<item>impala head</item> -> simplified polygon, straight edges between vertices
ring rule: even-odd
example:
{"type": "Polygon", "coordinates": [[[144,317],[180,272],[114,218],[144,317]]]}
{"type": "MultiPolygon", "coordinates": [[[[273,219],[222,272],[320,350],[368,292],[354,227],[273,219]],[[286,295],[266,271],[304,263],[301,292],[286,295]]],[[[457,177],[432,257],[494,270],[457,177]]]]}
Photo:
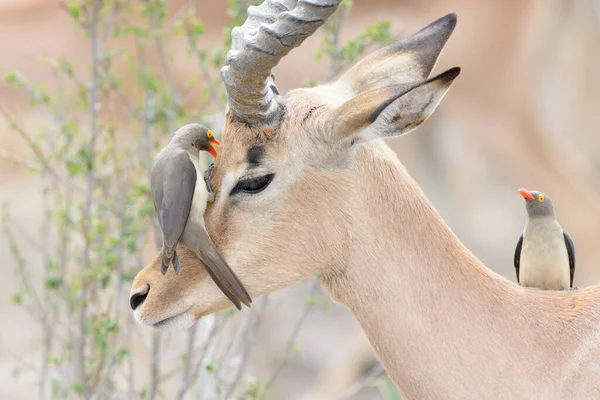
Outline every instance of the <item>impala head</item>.
{"type": "MultiPolygon", "coordinates": [[[[360,207],[365,188],[356,177],[358,172],[368,170],[369,160],[389,156],[390,150],[376,139],[401,135],[414,129],[431,115],[459,73],[457,67],[430,78],[440,53],[456,24],[456,16],[451,14],[441,18],[412,36],[369,55],[334,82],[319,87],[296,89],[282,96],[276,88],[271,71],[282,57],[313,33],[337,9],[338,0],[288,0],[281,2],[267,0],[259,6],[248,8],[248,20],[240,27],[233,30],[233,43],[221,75],[227,90],[229,107],[222,137],[222,148],[211,177],[216,197],[205,213],[206,225],[212,239],[253,297],[295,284],[314,273],[334,274],[342,271],[351,252],[350,240],[360,221],[360,207]]],[[[178,249],[182,274],[176,275],[171,271],[161,276],[159,256],[136,275],[131,292],[136,298],[135,316],[139,321],[156,326],[166,319],[180,321],[172,326],[185,327],[204,315],[227,308],[231,305],[205,272],[202,263],[182,247],[178,249]]],[[[386,171],[374,169],[369,179],[383,185],[398,182],[384,182],[386,171]]]]}

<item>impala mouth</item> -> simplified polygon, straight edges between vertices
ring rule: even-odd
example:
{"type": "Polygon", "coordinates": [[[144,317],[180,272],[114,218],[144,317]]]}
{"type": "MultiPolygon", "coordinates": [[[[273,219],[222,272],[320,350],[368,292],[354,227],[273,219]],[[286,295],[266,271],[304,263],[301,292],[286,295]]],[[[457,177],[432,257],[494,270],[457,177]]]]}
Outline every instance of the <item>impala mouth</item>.
{"type": "Polygon", "coordinates": [[[191,307],[189,307],[181,312],[175,314],[171,316],[158,320],[151,320],[145,319],[139,315],[137,310],[134,312],[135,318],[137,321],[143,324],[159,330],[179,330],[186,329],[192,326],[195,321],[196,321],[192,314],[189,313],[191,307]]]}

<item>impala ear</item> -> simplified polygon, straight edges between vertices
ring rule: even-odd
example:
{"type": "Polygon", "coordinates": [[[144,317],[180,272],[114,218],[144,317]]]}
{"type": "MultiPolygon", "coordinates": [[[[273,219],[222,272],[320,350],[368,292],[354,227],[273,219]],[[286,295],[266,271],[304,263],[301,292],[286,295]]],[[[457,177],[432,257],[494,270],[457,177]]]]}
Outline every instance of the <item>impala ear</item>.
{"type": "Polygon", "coordinates": [[[330,114],[333,140],[340,140],[350,139],[352,143],[371,139],[402,135],[414,129],[426,120],[434,111],[460,72],[460,68],[455,67],[423,82],[399,85],[364,92],[344,103],[330,114]]]}
{"type": "Polygon", "coordinates": [[[338,83],[348,85],[355,94],[362,93],[369,90],[379,89],[405,82],[417,82],[427,79],[436,64],[441,52],[457,24],[457,15],[452,13],[438,19],[419,31],[406,38],[372,53],[364,58],[339,78],[338,83]]]}

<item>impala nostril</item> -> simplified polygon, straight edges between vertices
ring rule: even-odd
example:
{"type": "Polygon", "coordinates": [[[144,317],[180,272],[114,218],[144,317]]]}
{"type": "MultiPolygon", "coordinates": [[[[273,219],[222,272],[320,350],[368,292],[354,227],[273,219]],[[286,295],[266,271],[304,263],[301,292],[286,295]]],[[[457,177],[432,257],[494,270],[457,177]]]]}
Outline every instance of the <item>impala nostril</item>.
{"type": "Polygon", "coordinates": [[[131,309],[135,311],[136,308],[144,302],[148,294],[149,290],[149,286],[148,284],[145,288],[140,291],[133,294],[130,298],[130,303],[131,309]]]}

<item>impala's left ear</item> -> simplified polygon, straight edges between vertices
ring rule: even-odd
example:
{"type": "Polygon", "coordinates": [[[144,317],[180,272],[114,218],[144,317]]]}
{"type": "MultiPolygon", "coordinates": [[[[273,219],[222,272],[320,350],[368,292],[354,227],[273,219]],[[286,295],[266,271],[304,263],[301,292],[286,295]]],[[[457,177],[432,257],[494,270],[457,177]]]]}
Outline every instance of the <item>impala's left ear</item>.
{"type": "Polygon", "coordinates": [[[460,72],[460,68],[455,67],[423,82],[392,86],[365,92],[347,101],[327,116],[331,119],[333,140],[350,140],[352,144],[358,142],[377,138],[397,136],[407,133],[423,123],[434,111],[460,72]]]}

